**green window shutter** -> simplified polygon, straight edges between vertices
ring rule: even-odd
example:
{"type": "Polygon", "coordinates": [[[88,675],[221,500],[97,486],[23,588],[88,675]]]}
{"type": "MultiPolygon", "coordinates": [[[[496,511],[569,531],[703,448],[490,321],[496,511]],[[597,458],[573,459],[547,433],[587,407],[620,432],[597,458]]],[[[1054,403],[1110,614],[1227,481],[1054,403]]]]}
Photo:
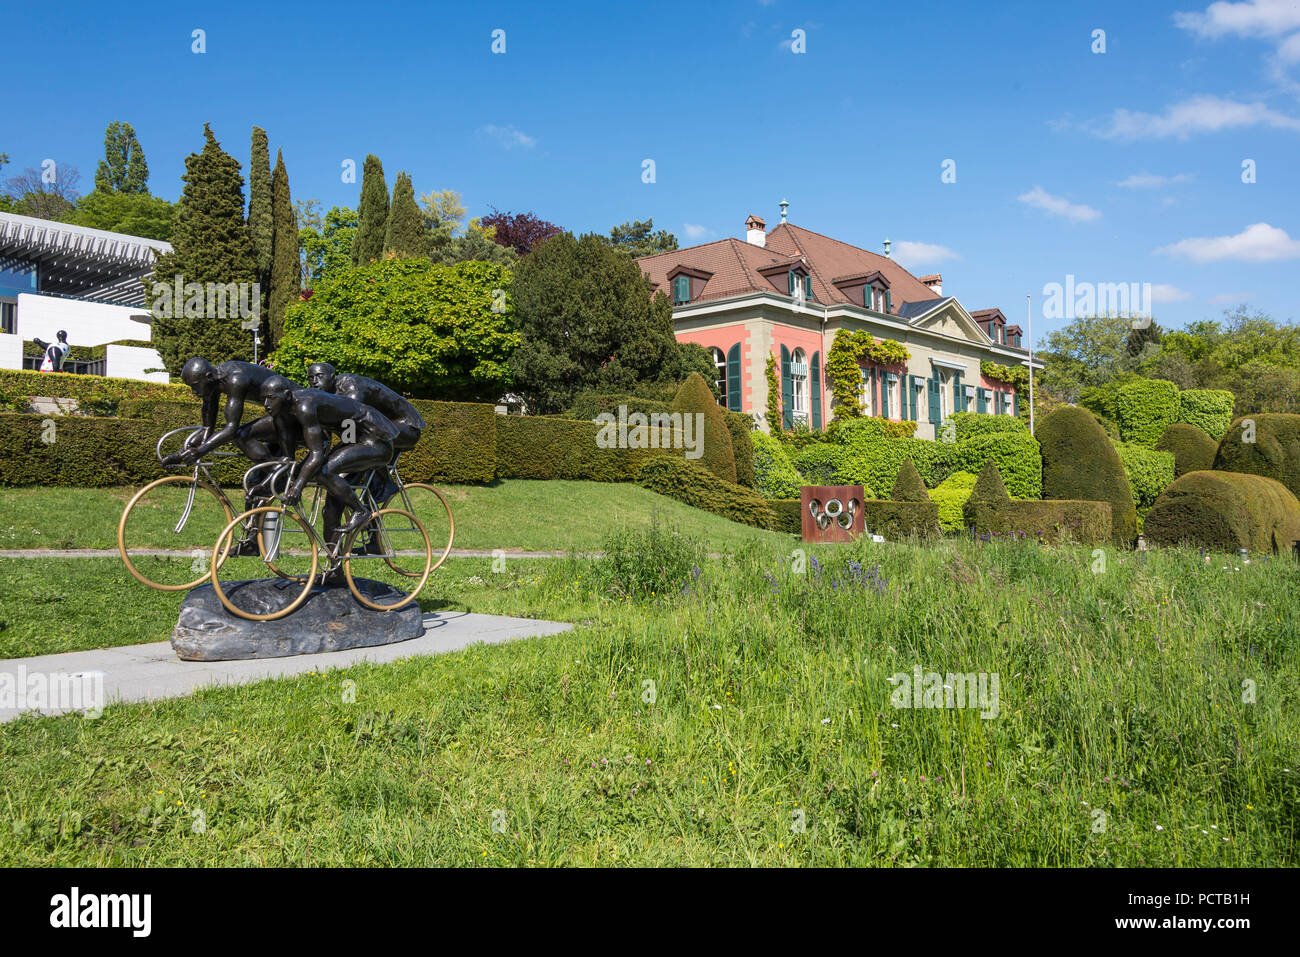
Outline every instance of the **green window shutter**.
{"type": "Polygon", "coordinates": [[[727,371],[727,406],[730,411],[741,411],[741,348],[740,343],[736,343],[728,350],[726,367],[727,371]]]}
{"type": "Polygon", "coordinates": [[[786,346],[781,345],[782,415],[783,429],[792,429],[794,421],[793,416],[793,384],[790,366],[791,362],[790,353],[786,346]]]}
{"type": "Polygon", "coordinates": [[[954,397],[952,408],[956,411],[965,411],[964,400],[964,392],[960,373],[954,372],[952,377],[953,381],[954,397]]]}
{"type": "Polygon", "coordinates": [[[791,269],[788,273],[788,294],[793,297],[795,295],[796,281],[796,273],[791,269]]]}
{"type": "Polygon", "coordinates": [[[813,299],[811,276],[804,276],[804,294],[806,299],[811,300],[813,299]]]}
{"type": "Polygon", "coordinates": [[[877,374],[876,367],[872,366],[869,371],[870,375],[870,379],[869,396],[873,412],[876,416],[880,416],[880,402],[877,392],[877,374]]]}
{"type": "Polygon", "coordinates": [[[917,414],[915,393],[916,377],[909,374],[904,377],[906,394],[905,398],[907,411],[906,418],[911,421],[917,421],[917,414]]]}
{"type": "Polygon", "coordinates": [[[679,276],[674,278],[674,300],[676,304],[688,302],[690,298],[690,292],[689,277],[685,276],[679,276]]]}
{"type": "Polygon", "coordinates": [[[820,430],[822,426],[822,396],[820,367],[820,351],[813,354],[810,363],[810,377],[811,381],[810,402],[811,425],[813,430],[820,430]]]}
{"type": "Polygon", "coordinates": [[[1013,415],[1018,416],[1019,412],[1018,391],[1012,393],[1012,407],[1013,415]]]}
{"type": "Polygon", "coordinates": [[[885,312],[892,314],[892,292],[886,289],[885,296],[885,312]]]}
{"type": "Polygon", "coordinates": [[[936,430],[940,422],[941,416],[941,380],[936,376],[928,379],[929,416],[930,422],[936,426],[936,430]]]}
{"type": "Polygon", "coordinates": [[[880,409],[881,417],[885,419],[890,419],[888,384],[888,380],[887,375],[882,375],[880,379],[880,409]]]}
{"type": "Polygon", "coordinates": [[[977,406],[976,410],[978,414],[984,414],[986,410],[985,390],[981,387],[977,387],[976,392],[976,402],[977,406]]]}

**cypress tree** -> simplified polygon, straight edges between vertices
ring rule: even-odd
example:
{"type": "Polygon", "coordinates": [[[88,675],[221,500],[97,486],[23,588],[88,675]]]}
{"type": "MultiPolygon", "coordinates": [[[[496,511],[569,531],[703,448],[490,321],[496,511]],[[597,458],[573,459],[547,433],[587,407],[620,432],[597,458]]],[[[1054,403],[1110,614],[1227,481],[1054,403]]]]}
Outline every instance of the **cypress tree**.
{"type": "Polygon", "coordinates": [[[364,162],[362,187],[358,210],[358,228],[352,247],[352,260],[354,265],[361,265],[382,256],[389,208],[389,198],[381,161],[371,153],[364,162]]]}
{"type": "Polygon", "coordinates": [[[272,209],[272,186],[267,133],[259,127],[253,127],[249,181],[249,204],[248,219],[250,235],[255,252],[259,280],[265,289],[269,281],[272,257],[273,214],[272,209]]]}
{"type": "Polygon", "coordinates": [[[251,360],[253,351],[252,333],[242,329],[237,300],[232,307],[228,297],[224,317],[213,315],[203,302],[173,302],[174,279],[179,273],[183,283],[255,283],[257,274],[254,252],[244,216],[244,182],[238,161],[221,149],[208,125],[204,127],[205,143],[201,151],[186,158],[186,171],[172,236],[173,251],[157,258],[152,281],[167,287],[165,293],[145,283],[150,305],[164,314],[153,319],[153,342],[170,374],[177,377],[186,359],[199,354],[215,364],[232,359],[251,360]]]}
{"type": "Polygon", "coordinates": [[[278,151],[272,182],[272,211],[273,215],[272,254],[268,300],[269,308],[265,323],[268,351],[278,343],[282,332],[286,310],[298,294],[300,282],[299,238],[282,151],[278,151]]]}
{"type": "Polygon", "coordinates": [[[99,162],[94,178],[95,190],[104,193],[121,193],[147,195],[148,167],[140,144],[130,124],[114,120],[105,130],[105,159],[99,162]]]}
{"type": "Polygon", "coordinates": [[[422,214],[415,200],[411,178],[405,171],[399,173],[394,186],[392,200],[387,219],[383,250],[400,258],[420,258],[428,255],[428,235],[422,214]]]}

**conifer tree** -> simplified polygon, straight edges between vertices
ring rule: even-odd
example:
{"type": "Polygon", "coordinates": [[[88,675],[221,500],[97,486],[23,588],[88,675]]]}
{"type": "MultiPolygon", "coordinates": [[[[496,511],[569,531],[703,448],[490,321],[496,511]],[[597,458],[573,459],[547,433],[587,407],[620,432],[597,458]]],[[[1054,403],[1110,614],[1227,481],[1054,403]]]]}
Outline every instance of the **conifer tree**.
{"type": "Polygon", "coordinates": [[[290,194],[287,172],[281,151],[277,152],[277,161],[272,179],[272,210],[273,216],[272,255],[268,301],[268,314],[265,321],[267,351],[271,350],[281,339],[286,309],[297,297],[300,287],[300,259],[299,235],[290,194]]]}
{"type": "Polygon", "coordinates": [[[105,134],[105,159],[99,162],[94,179],[96,190],[105,193],[147,194],[148,168],[141,146],[130,124],[114,121],[107,126],[105,134]]]}
{"type": "Polygon", "coordinates": [[[259,280],[265,289],[269,281],[272,253],[272,186],[267,133],[256,125],[252,131],[251,159],[249,173],[249,203],[248,218],[250,234],[255,252],[259,280]]]}
{"type": "Polygon", "coordinates": [[[358,209],[358,226],[352,249],[353,265],[361,265],[380,258],[383,251],[389,207],[389,198],[381,161],[371,153],[364,162],[361,194],[358,209]]]}
{"type": "Polygon", "coordinates": [[[415,200],[411,178],[404,170],[398,174],[393,191],[392,201],[388,214],[384,244],[384,254],[393,254],[400,258],[420,258],[428,255],[428,234],[422,214],[415,200]]]}

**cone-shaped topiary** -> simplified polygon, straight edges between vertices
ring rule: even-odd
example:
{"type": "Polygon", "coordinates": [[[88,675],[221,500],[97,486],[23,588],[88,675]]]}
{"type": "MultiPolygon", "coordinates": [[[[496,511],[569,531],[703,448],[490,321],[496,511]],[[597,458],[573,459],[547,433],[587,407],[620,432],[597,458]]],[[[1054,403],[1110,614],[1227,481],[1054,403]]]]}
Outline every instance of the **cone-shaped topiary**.
{"type": "Polygon", "coordinates": [[[985,464],[978,475],[968,500],[977,503],[991,503],[1009,502],[1010,498],[996,464],[990,459],[985,464]]]}
{"type": "Polygon", "coordinates": [[[693,441],[703,441],[702,464],[724,481],[735,483],[737,476],[731,436],[724,411],[717,403],[711,389],[699,373],[692,373],[678,391],[672,406],[674,412],[682,414],[684,428],[686,415],[703,415],[703,433],[698,429],[699,418],[691,422],[691,436],[693,441]]]}
{"type": "Polygon", "coordinates": [[[1243,417],[1233,422],[1219,444],[1213,465],[1215,470],[1249,473],[1265,476],[1280,482],[1300,498],[1300,414],[1269,413],[1243,417]]]}
{"type": "Polygon", "coordinates": [[[1168,426],[1154,448],[1158,451],[1172,452],[1175,457],[1175,477],[1180,477],[1188,472],[1212,469],[1218,447],[1218,443],[1209,435],[1198,427],[1184,423],[1176,423],[1168,426]]]}
{"type": "Polygon", "coordinates": [[[930,502],[926,487],[912,460],[908,457],[901,465],[891,492],[891,498],[895,501],[930,502]]]}
{"type": "Polygon", "coordinates": [[[1279,482],[1266,477],[1246,473],[1207,470],[1191,472],[1176,479],[1154,503],[1144,520],[1144,535],[1156,544],[1165,545],[1187,544],[1228,551],[1245,548],[1254,553],[1289,553],[1295,540],[1300,539],[1300,500],[1279,482]]]}
{"type": "Polygon", "coordinates": [[[1063,406],[1044,417],[1036,430],[1043,462],[1043,500],[1062,500],[1108,501],[1112,506],[1112,536],[1116,544],[1129,546],[1137,536],[1136,509],[1132,489],[1118,452],[1090,410],[1075,406],[1063,406]]]}

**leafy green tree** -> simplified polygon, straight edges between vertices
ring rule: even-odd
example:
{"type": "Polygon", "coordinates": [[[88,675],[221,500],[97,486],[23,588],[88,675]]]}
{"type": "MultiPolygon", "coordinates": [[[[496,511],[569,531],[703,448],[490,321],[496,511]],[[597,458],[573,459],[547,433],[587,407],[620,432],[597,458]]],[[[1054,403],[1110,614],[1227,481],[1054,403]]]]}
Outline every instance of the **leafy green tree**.
{"type": "Polygon", "coordinates": [[[576,394],[590,387],[623,392],[638,381],[658,379],[677,351],[670,303],[662,294],[651,297],[650,287],[638,264],[626,253],[614,248],[605,237],[589,234],[578,238],[563,232],[539,244],[516,265],[512,290],[522,339],[510,362],[516,386],[534,413],[553,413],[567,408],[576,394]]]}
{"type": "Polygon", "coordinates": [[[1079,317],[1062,329],[1051,332],[1046,338],[1046,348],[1036,351],[1035,357],[1043,360],[1045,365],[1041,386],[1054,395],[1071,402],[1077,402],[1082,389],[1105,383],[1127,368],[1126,346],[1131,328],[1131,318],[1116,316],[1079,317]]]}
{"type": "Polygon", "coordinates": [[[467,224],[463,233],[443,240],[439,234],[432,234],[429,256],[435,262],[446,264],[470,261],[486,261],[508,266],[517,261],[519,257],[512,247],[499,245],[492,238],[493,232],[491,228],[484,228],[476,218],[467,224]]]}
{"type": "Polygon", "coordinates": [[[249,176],[249,195],[248,224],[256,259],[259,280],[265,289],[269,287],[272,259],[273,214],[272,181],[267,134],[264,129],[254,126],[252,132],[252,139],[249,176]]]}
{"type": "Polygon", "coordinates": [[[94,178],[95,190],[101,192],[147,195],[148,167],[142,148],[131,125],[117,120],[108,125],[105,132],[105,159],[99,162],[94,178]]]}
{"type": "Polygon", "coordinates": [[[676,237],[666,230],[653,231],[653,218],[643,221],[625,222],[612,228],[610,234],[611,244],[637,258],[659,253],[678,250],[678,243],[676,237]]]}
{"type": "Polygon", "coordinates": [[[75,166],[59,166],[53,182],[46,183],[40,170],[29,167],[21,174],[11,177],[7,181],[7,191],[12,200],[11,210],[17,214],[55,221],[67,221],[74,214],[79,193],[78,186],[81,175],[75,166]]]}
{"type": "Polygon", "coordinates": [[[272,179],[272,210],[273,216],[272,257],[268,298],[269,312],[264,321],[268,350],[274,348],[282,333],[286,308],[298,297],[301,286],[299,234],[291,200],[287,171],[281,151],[277,151],[277,160],[272,179]]]}
{"type": "Polygon", "coordinates": [[[80,225],[136,236],[170,242],[177,206],[162,198],[146,194],[101,191],[97,189],[80,199],[67,221],[80,225]]]}
{"type": "Polygon", "coordinates": [[[361,194],[358,209],[358,221],[357,232],[352,245],[352,260],[354,265],[360,265],[382,257],[389,207],[389,198],[381,161],[371,153],[364,162],[361,194]]]}
{"type": "MultiPolygon", "coordinates": [[[[352,244],[356,233],[358,218],[356,211],[346,207],[335,206],[315,225],[309,224],[301,227],[299,236],[304,255],[307,285],[314,286],[327,276],[352,266],[352,244]]],[[[300,224],[305,219],[299,211],[300,224]]]]}
{"type": "MultiPolygon", "coordinates": [[[[244,214],[243,179],[238,161],[221,149],[208,124],[204,125],[205,143],[201,151],[188,156],[172,239],[173,251],[157,258],[153,280],[171,287],[178,273],[185,283],[256,283],[256,261],[244,214]]],[[[157,308],[166,314],[153,320],[153,340],[169,373],[176,377],[187,358],[200,354],[215,364],[230,359],[252,360],[252,334],[241,329],[241,316],[227,309],[225,318],[200,314],[187,316],[184,303],[170,303],[170,297],[155,299],[150,283],[146,283],[151,309],[157,308]]]]}
{"type": "Polygon", "coordinates": [[[327,360],[339,370],[366,374],[415,397],[463,401],[495,401],[509,386],[508,360],[518,341],[509,294],[511,279],[509,270],[495,264],[475,262],[442,267],[423,259],[386,258],[357,267],[350,267],[325,274],[310,299],[293,304],[287,312],[284,336],[275,355],[276,369],[303,382],[307,364],[327,360]]]}
{"type": "Polygon", "coordinates": [[[415,199],[410,175],[403,171],[397,175],[387,219],[383,248],[384,253],[404,258],[424,257],[428,255],[428,239],[423,217],[415,199]]]}

